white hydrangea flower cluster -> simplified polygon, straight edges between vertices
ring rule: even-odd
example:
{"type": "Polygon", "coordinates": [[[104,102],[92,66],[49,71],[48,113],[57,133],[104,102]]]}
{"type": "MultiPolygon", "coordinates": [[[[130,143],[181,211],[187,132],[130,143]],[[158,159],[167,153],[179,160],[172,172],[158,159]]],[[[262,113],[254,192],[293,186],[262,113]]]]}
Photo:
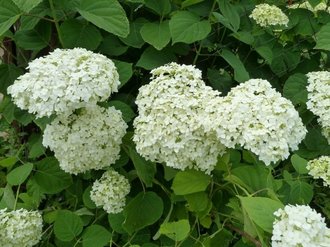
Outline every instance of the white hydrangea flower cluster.
{"type": "Polygon", "coordinates": [[[94,53],[82,48],[76,48],[72,49],[56,49],[48,55],[44,57],[38,58],[29,63],[28,72],[18,78],[13,85],[9,86],[7,91],[12,97],[15,104],[22,109],[28,110],[31,113],[36,114],[37,117],[49,116],[53,114],[64,114],[68,115],[74,111],[91,103],[96,104],[97,102],[104,101],[109,97],[112,92],[117,92],[119,83],[119,75],[113,62],[103,55],[94,53]]]}
{"type": "Polygon", "coordinates": [[[5,208],[0,211],[0,247],[16,247],[20,246],[29,247],[36,245],[40,241],[42,234],[42,218],[41,214],[37,211],[29,211],[25,209],[21,209],[8,212],[5,208]]]}
{"type": "Polygon", "coordinates": [[[63,117],[59,116],[53,120],[54,121],[45,128],[43,139],[43,145],[54,151],[56,157],[59,161],[61,168],[68,173],[77,174],[92,169],[101,169],[114,163],[119,157],[120,147],[122,139],[126,132],[127,125],[122,118],[122,113],[113,107],[107,109],[94,105],[80,110],[80,113],[72,114],[68,117],[63,117]]]}
{"type": "Polygon", "coordinates": [[[258,4],[260,5],[256,5],[249,17],[256,21],[256,23],[262,27],[279,26],[277,25],[283,26],[287,26],[289,21],[289,18],[283,13],[281,9],[274,5],[264,4],[258,4]]]}
{"type": "Polygon", "coordinates": [[[307,74],[308,82],[307,90],[308,92],[308,97],[307,108],[311,111],[317,116],[319,117],[318,120],[323,129],[322,132],[327,139],[330,144],[330,72],[326,71],[318,71],[316,72],[311,72],[307,74]]]}
{"type": "Polygon", "coordinates": [[[261,161],[268,165],[272,162],[285,159],[289,156],[289,149],[294,150],[298,149],[298,145],[304,138],[307,132],[298,113],[291,102],[283,97],[272,87],[268,81],[260,79],[252,79],[232,89],[226,97],[220,98],[212,102],[206,110],[207,114],[214,115],[210,118],[217,120],[210,123],[207,129],[214,129],[219,139],[226,147],[233,148],[237,145],[241,146],[257,155],[261,161]]]}
{"type": "Polygon", "coordinates": [[[280,209],[275,212],[276,219],[273,224],[272,247],[298,247],[296,246],[305,247],[330,247],[330,229],[328,229],[325,223],[325,219],[318,213],[313,209],[308,206],[302,205],[287,205],[284,209],[280,209]]]}
{"type": "Polygon", "coordinates": [[[206,104],[220,94],[204,84],[201,78],[201,71],[190,65],[179,65],[175,63],[171,63],[160,67],[151,71],[152,77],[152,81],[147,85],[140,87],[136,102],[138,106],[139,115],[134,121],[135,132],[133,139],[136,144],[137,151],[144,157],[149,160],[156,162],[165,162],[167,166],[183,170],[187,168],[192,168],[210,173],[216,164],[218,155],[224,153],[224,147],[212,132],[206,132],[203,126],[203,116],[206,104]]]}
{"type": "Polygon", "coordinates": [[[330,12],[330,8],[328,7],[326,2],[321,2],[314,7],[307,1],[305,1],[301,3],[296,3],[288,6],[288,8],[293,9],[301,8],[306,9],[314,13],[315,14],[319,11],[323,11],[330,12]]]}
{"type": "Polygon", "coordinates": [[[323,181],[324,186],[330,186],[330,156],[321,156],[321,157],[309,161],[306,168],[310,171],[308,173],[316,179],[322,179],[323,181]]]}
{"type": "Polygon", "coordinates": [[[125,177],[114,170],[110,169],[103,174],[100,179],[95,181],[92,187],[90,194],[91,198],[98,207],[102,206],[104,210],[108,213],[114,213],[112,214],[118,213],[122,211],[125,204],[125,200],[126,195],[130,192],[130,186],[129,182],[125,177]]]}

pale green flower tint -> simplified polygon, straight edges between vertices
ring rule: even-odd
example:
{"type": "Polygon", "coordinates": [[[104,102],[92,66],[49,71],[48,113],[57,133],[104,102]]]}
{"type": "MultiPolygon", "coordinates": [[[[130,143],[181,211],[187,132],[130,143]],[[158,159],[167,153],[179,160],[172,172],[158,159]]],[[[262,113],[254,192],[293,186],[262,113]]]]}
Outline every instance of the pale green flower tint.
{"type": "Polygon", "coordinates": [[[322,156],[318,158],[313,160],[311,160],[309,161],[306,168],[310,171],[308,172],[313,178],[318,179],[322,179],[323,181],[324,186],[330,186],[330,156],[322,156]]]}
{"type": "Polygon", "coordinates": [[[307,74],[308,80],[308,87],[307,85],[308,97],[307,108],[314,113],[318,117],[318,121],[323,129],[322,133],[327,139],[330,144],[330,110],[329,112],[330,106],[330,72],[326,71],[319,71],[317,72],[311,72],[307,74]]]}
{"type": "Polygon", "coordinates": [[[203,82],[201,78],[201,71],[190,65],[180,65],[175,63],[171,63],[153,70],[150,84],[140,87],[136,102],[138,106],[139,116],[135,119],[134,124],[135,130],[133,139],[136,144],[137,151],[144,157],[149,160],[156,162],[163,162],[168,166],[183,170],[187,168],[192,168],[209,173],[213,170],[216,164],[218,156],[224,152],[224,147],[219,141],[214,133],[206,131],[203,124],[204,121],[211,121],[203,118],[206,106],[210,101],[219,96],[219,92],[214,91],[203,82]]]}
{"type": "Polygon", "coordinates": [[[12,97],[15,104],[22,109],[28,110],[31,113],[36,114],[37,117],[49,116],[53,114],[57,114],[68,115],[75,110],[85,106],[89,103],[95,103],[107,100],[112,92],[117,92],[119,83],[119,75],[113,62],[103,55],[94,53],[82,48],[75,48],[73,49],[56,49],[47,56],[38,58],[29,63],[28,67],[29,71],[17,79],[14,84],[8,87],[8,92],[12,97]]]}
{"type": "Polygon", "coordinates": [[[96,206],[101,207],[108,213],[118,213],[122,211],[124,206],[125,206],[126,196],[130,191],[130,186],[129,182],[125,177],[114,170],[110,169],[105,172],[100,179],[95,181],[92,187],[90,194],[91,199],[95,202],[96,206]]]}
{"type": "Polygon", "coordinates": [[[122,117],[122,113],[113,107],[107,109],[94,105],[81,109],[80,113],[70,115],[69,117],[56,117],[53,122],[46,127],[43,138],[43,145],[50,148],[54,153],[59,162],[62,169],[68,173],[77,174],[93,169],[97,170],[112,165],[119,158],[120,146],[122,142],[122,137],[125,135],[127,126],[122,117]]]}
{"type": "Polygon", "coordinates": [[[287,26],[289,21],[289,18],[283,13],[281,9],[274,5],[264,4],[258,4],[254,9],[249,17],[253,19],[256,23],[262,27],[278,26],[287,26]]]}
{"type": "Polygon", "coordinates": [[[273,226],[272,247],[330,247],[330,229],[326,226],[324,218],[318,213],[313,209],[308,206],[302,205],[288,205],[283,209],[279,209],[274,213],[276,217],[273,226]]]}
{"type": "Polygon", "coordinates": [[[326,2],[321,2],[314,7],[307,1],[300,3],[296,3],[288,6],[288,8],[294,9],[301,8],[306,9],[314,13],[315,14],[319,11],[326,11],[330,13],[330,8],[328,7],[326,2]]]}
{"type": "Polygon", "coordinates": [[[0,210],[0,247],[30,247],[36,245],[40,241],[42,233],[42,218],[41,214],[37,211],[29,211],[25,209],[21,209],[7,212],[7,209],[0,210]]]}

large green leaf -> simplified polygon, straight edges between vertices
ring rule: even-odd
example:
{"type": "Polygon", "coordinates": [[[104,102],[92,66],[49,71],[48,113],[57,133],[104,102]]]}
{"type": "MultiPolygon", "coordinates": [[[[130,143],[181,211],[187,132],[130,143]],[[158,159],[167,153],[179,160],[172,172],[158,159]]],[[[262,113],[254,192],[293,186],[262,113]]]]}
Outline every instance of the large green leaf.
{"type": "Polygon", "coordinates": [[[174,222],[170,222],[164,223],[160,226],[160,233],[163,234],[172,239],[175,241],[181,241],[188,237],[190,230],[190,225],[188,220],[185,219],[174,222]]]}
{"type": "Polygon", "coordinates": [[[227,20],[231,30],[235,32],[239,29],[240,23],[240,17],[234,5],[231,4],[230,1],[224,0],[218,0],[218,3],[221,11],[225,19],[227,20]]]}
{"type": "Polygon", "coordinates": [[[33,168],[33,164],[31,163],[27,163],[25,164],[20,166],[12,170],[7,176],[7,181],[10,185],[14,186],[15,185],[19,185],[23,183],[30,174],[33,168]]]}
{"type": "Polygon", "coordinates": [[[109,33],[108,35],[104,37],[101,44],[98,49],[101,53],[109,55],[111,57],[115,56],[119,56],[125,53],[129,47],[122,43],[118,37],[114,35],[109,33]]]}
{"type": "Polygon", "coordinates": [[[306,174],[308,173],[308,169],[306,168],[308,161],[302,158],[298,155],[297,154],[293,154],[291,157],[291,162],[296,171],[300,174],[306,174]]]}
{"type": "Polygon", "coordinates": [[[49,43],[51,36],[51,27],[50,23],[46,22],[40,22],[34,29],[28,30],[20,30],[16,32],[14,38],[18,46],[28,50],[39,50],[49,45],[49,43]]]}
{"type": "Polygon", "coordinates": [[[19,68],[12,64],[1,64],[0,67],[0,93],[7,95],[7,87],[13,83],[17,77],[23,74],[23,70],[19,68]]]}
{"type": "Polygon", "coordinates": [[[169,42],[171,38],[171,36],[169,28],[169,24],[168,20],[160,23],[147,23],[143,25],[140,31],[141,35],[145,42],[149,43],[153,46],[158,50],[160,50],[166,46],[169,42]]]}
{"type": "Polygon", "coordinates": [[[303,181],[299,180],[294,180],[296,181],[286,181],[278,192],[282,198],[280,199],[286,204],[308,204],[310,203],[312,199],[314,194],[313,191],[313,186],[303,181]]]}
{"type": "Polygon", "coordinates": [[[117,0],[100,0],[96,1],[92,0],[82,0],[80,5],[78,8],[79,13],[87,20],[91,22],[97,26],[109,32],[122,37],[126,37],[129,33],[129,23],[124,10],[117,0]]]}
{"type": "Polygon", "coordinates": [[[55,236],[59,239],[63,241],[70,241],[72,240],[82,232],[83,228],[83,222],[79,216],[68,210],[61,210],[57,212],[57,216],[54,225],[54,230],[55,236]]]}
{"type": "Polygon", "coordinates": [[[250,78],[249,74],[245,68],[244,64],[242,62],[239,57],[232,52],[226,49],[224,49],[221,53],[221,57],[223,57],[230,65],[234,70],[234,79],[239,82],[243,82],[248,80],[250,78]]]}
{"type": "Polygon", "coordinates": [[[273,200],[269,198],[263,197],[239,197],[243,208],[246,212],[251,220],[257,225],[265,231],[271,233],[272,231],[273,222],[275,218],[274,213],[278,209],[283,207],[283,204],[281,202],[273,200]]]}
{"type": "Polygon", "coordinates": [[[111,234],[107,229],[102,226],[98,225],[92,225],[90,226],[84,230],[84,232],[82,236],[82,241],[83,247],[101,247],[106,246],[109,242],[111,238],[111,234]]]}
{"type": "Polygon", "coordinates": [[[157,13],[158,15],[163,16],[164,16],[170,13],[171,11],[171,4],[169,0],[156,0],[158,1],[152,0],[145,0],[145,5],[150,9],[151,9],[157,13]]]}
{"type": "Polygon", "coordinates": [[[298,73],[290,76],[286,81],[283,88],[283,93],[285,97],[291,100],[293,104],[299,104],[303,103],[303,104],[307,102],[307,88],[306,90],[307,84],[307,78],[304,74],[300,74],[298,73]]]}
{"type": "Polygon", "coordinates": [[[169,26],[173,44],[176,43],[181,42],[189,44],[193,43],[193,42],[201,40],[207,37],[211,30],[211,23],[207,20],[200,20],[199,16],[187,11],[177,11],[172,17],[169,23],[169,26]]]}
{"type": "Polygon", "coordinates": [[[95,50],[99,45],[102,39],[101,33],[96,27],[85,22],[74,19],[70,19],[64,22],[63,22],[60,28],[63,44],[63,48],[69,48],[80,47],[85,48],[91,50],[95,50]]]}
{"type": "Polygon", "coordinates": [[[27,13],[29,12],[40,3],[43,1],[41,0],[13,0],[14,3],[23,11],[27,13]]]}
{"type": "Polygon", "coordinates": [[[125,220],[123,224],[124,229],[130,234],[156,222],[160,218],[163,213],[163,202],[161,198],[157,194],[153,192],[141,192],[134,198],[130,201],[124,210],[125,220]]]}
{"type": "Polygon", "coordinates": [[[134,112],[130,106],[123,102],[118,100],[113,100],[108,103],[109,106],[114,106],[116,109],[121,111],[122,112],[122,116],[125,122],[129,122],[136,116],[134,112]]]}
{"type": "Polygon", "coordinates": [[[113,60],[113,63],[114,61],[116,67],[119,74],[119,78],[120,82],[121,83],[119,87],[121,87],[127,83],[130,78],[131,78],[133,74],[132,63],[129,63],[117,60],[113,60]]]}
{"type": "Polygon", "coordinates": [[[43,192],[49,194],[55,194],[70,186],[72,184],[72,180],[71,176],[60,169],[58,162],[55,158],[51,157],[48,157],[36,163],[35,164],[36,168],[36,172],[34,176],[35,179],[38,184],[42,189],[43,192]]]}
{"type": "Polygon", "coordinates": [[[209,184],[210,184],[211,180],[210,176],[200,171],[192,170],[188,170],[184,171],[181,171],[177,173],[173,181],[172,188],[175,194],[178,195],[184,195],[191,194],[197,192],[205,191],[205,190],[209,184]]]}
{"type": "Polygon", "coordinates": [[[19,8],[11,1],[13,0],[0,0],[0,36],[2,35],[16,22],[20,16],[21,12],[19,8]]]}
{"type": "Polygon", "coordinates": [[[316,46],[313,48],[317,49],[320,49],[330,51],[330,41],[329,43],[330,37],[330,23],[328,23],[322,27],[318,33],[316,33],[316,46]]]}
{"type": "Polygon", "coordinates": [[[175,61],[176,61],[176,57],[173,52],[169,49],[165,48],[163,50],[159,51],[150,46],[143,52],[141,56],[136,65],[136,66],[141,67],[145,69],[150,70],[170,62],[175,61]]]}
{"type": "Polygon", "coordinates": [[[144,41],[141,36],[140,31],[140,30],[144,24],[148,22],[147,20],[142,18],[139,18],[130,23],[130,27],[129,29],[130,31],[127,37],[123,38],[120,38],[121,41],[127,45],[136,48],[141,48],[145,42],[144,41]]]}

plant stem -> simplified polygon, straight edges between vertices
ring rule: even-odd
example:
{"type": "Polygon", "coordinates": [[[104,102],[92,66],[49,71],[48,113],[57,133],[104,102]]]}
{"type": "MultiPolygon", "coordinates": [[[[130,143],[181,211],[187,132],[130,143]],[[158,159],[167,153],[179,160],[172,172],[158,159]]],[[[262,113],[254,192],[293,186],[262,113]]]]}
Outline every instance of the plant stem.
{"type": "Polygon", "coordinates": [[[15,203],[14,201],[14,206],[13,210],[15,211],[16,209],[18,200],[20,188],[21,185],[19,184],[16,192],[15,203]]]}
{"type": "Polygon", "coordinates": [[[56,16],[55,9],[54,7],[53,0],[49,0],[49,2],[50,6],[54,21],[58,36],[59,40],[60,43],[63,48],[63,42],[60,30],[59,23],[56,16]]]}
{"type": "Polygon", "coordinates": [[[262,244],[257,240],[250,235],[244,231],[241,230],[230,224],[226,224],[226,226],[232,230],[233,230],[250,241],[255,244],[256,247],[262,247],[262,244]]]}

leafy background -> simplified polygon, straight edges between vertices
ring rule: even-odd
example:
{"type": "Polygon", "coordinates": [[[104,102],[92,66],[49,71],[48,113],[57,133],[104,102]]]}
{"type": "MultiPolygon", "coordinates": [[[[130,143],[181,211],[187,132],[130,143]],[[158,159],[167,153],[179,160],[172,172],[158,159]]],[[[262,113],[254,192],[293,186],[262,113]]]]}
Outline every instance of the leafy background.
{"type": "MultiPolygon", "coordinates": [[[[314,13],[305,9],[287,9],[293,1],[273,0],[260,1],[254,0],[99,0],[0,0],[0,37],[3,54],[0,66],[0,92],[4,95],[0,107],[1,116],[0,123],[0,208],[25,208],[43,211],[44,229],[42,240],[38,246],[84,246],[140,246],[144,247],[171,246],[269,246],[274,211],[286,204],[309,204],[323,215],[329,224],[330,212],[330,192],[322,186],[322,182],[313,180],[307,175],[306,164],[308,160],[330,153],[330,147],[322,135],[315,116],[307,109],[306,73],[329,68],[330,34],[330,14],[324,11],[314,13]],[[211,176],[194,170],[180,171],[144,160],[136,151],[132,140],[132,121],[137,113],[134,101],[140,86],[149,82],[149,70],[172,61],[195,65],[202,70],[205,82],[224,95],[233,87],[251,78],[261,78],[269,80],[276,89],[293,102],[309,131],[298,150],[288,159],[269,167],[264,166],[252,153],[245,150],[230,150],[220,158],[211,176]],[[92,171],[74,177],[62,171],[52,153],[41,145],[43,130],[50,119],[35,119],[33,115],[18,109],[11,101],[5,90],[19,75],[23,74],[28,62],[53,50],[58,47],[65,48],[82,47],[106,55],[114,61],[119,71],[121,84],[119,93],[111,97],[108,104],[120,109],[130,127],[123,141],[121,157],[113,167],[129,178],[132,188],[127,200],[127,205],[122,213],[109,215],[94,205],[89,196],[93,181],[101,176],[101,171],[92,171]],[[290,19],[289,25],[281,31],[257,26],[249,17],[255,5],[261,2],[275,4],[283,9],[290,19]]],[[[308,0],[313,7],[321,0],[308,0]]]]}

